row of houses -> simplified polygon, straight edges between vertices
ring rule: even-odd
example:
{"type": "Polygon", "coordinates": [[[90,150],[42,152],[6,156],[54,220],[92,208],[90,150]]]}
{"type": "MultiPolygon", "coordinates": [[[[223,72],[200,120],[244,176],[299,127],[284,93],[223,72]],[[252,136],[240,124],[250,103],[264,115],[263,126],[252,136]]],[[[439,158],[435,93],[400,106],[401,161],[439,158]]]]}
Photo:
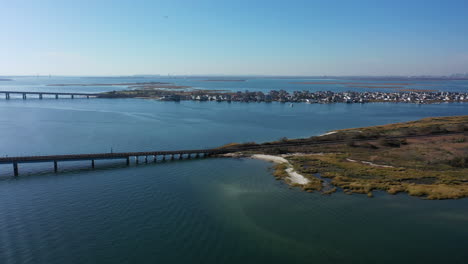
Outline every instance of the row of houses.
{"type": "Polygon", "coordinates": [[[355,103],[378,102],[396,102],[419,103],[450,102],[468,102],[468,93],[454,92],[342,92],[322,91],[318,92],[300,91],[295,91],[291,94],[284,90],[277,91],[273,90],[267,93],[259,91],[255,92],[248,92],[250,91],[231,93],[220,93],[194,94],[183,96],[179,96],[178,100],[214,101],[227,101],[250,102],[295,102],[318,103],[355,103]]]}

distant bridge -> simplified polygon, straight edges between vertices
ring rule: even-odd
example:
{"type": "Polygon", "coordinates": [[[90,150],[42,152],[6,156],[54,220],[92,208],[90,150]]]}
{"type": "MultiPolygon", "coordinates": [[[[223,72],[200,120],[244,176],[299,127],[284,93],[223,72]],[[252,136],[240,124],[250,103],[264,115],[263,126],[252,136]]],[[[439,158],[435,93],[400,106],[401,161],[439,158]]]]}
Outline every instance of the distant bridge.
{"type": "Polygon", "coordinates": [[[10,99],[11,95],[17,94],[18,95],[22,95],[23,100],[27,99],[28,94],[29,95],[37,95],[38,100],[39,99],[43,99],[44,95],[50,95],[55,96],[55,100],[61,98],[58,96],[65,96],[69,98],[74,99],[76,95],[77,96],[85,97],[88,99],[91,97],[98,97],[99,94],[93,93],[84,93],[64,92],[36,92],[16,91],[0,91],[0,94],[4,94],[5,95],[5,99],[8,100],[10,99]]]}

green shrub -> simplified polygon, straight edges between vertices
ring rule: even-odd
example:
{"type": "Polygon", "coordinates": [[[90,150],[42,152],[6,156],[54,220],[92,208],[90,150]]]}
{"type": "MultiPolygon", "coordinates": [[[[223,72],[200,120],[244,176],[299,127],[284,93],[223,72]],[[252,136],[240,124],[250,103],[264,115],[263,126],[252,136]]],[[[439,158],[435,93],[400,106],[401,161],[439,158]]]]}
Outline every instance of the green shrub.
{"type": "Polygon", "coordinates": [[[399,147],[403,144],[406,144],[406,140],[397,139],[385,138],[381,138],[379,141],[379,142],[382,146],[395,147],[399,147]]]}
{"type": "Polygon", "coordinates": [[[366,142],[361,144],[360,143],[359,147],[373,149],[378,149],[378,147],[376,145],[366,142]]]}
{"type": "Polygon", "coordinates": [[[448,161],[447,162],[450,166],[460,168],[468,168],[468,156],[464,156],[466,157],[456,157],[448,161]]]}
{"type": "Polygon", "coordinates": [[[350,147],[355,147],[356,145],[354,140],[350,138],[346,139],[346,145],[350,147]]]}
{"type": "Polygon", "coordinates": [[[269,149],[264,152],[271,155],[276,155],[289,153],[287,152],[289,151],[285,148],[271,148],[273,149],[269,149]]]}

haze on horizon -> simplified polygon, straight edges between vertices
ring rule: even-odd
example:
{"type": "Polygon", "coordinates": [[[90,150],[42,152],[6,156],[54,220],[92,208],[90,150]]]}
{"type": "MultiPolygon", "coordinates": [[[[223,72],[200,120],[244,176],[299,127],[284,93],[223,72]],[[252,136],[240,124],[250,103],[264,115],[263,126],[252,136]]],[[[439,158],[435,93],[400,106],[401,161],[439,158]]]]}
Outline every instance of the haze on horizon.
{"type": "Polygon", "coordinates": [[[3,0],[1,4],[0,29],[0,75],[27,75],[42,74],[65,75],[121,75],[144,74],[198,75],[202,74],[245,75],[443,75],[468,72],[468,2],[464,0],[448,0],[380,1],[368,0],[348,1],[326,0],[304,1],[219,1],[211,0],[189,1],[172,0],[168,1],[128,1],[124,0],[108,1],[56,1],[52,0],[34,1],[11,1],[3,0]]]}

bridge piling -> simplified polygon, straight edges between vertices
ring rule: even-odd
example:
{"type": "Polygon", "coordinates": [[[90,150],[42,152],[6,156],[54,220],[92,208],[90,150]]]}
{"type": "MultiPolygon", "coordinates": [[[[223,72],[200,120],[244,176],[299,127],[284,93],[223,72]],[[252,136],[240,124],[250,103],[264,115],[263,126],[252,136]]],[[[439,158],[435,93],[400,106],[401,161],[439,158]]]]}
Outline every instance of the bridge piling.
{"type": "Polygon", "coordinates": [[[74,95],[72,93],[71,98],[72,99],[74,99],[74,95]]]}
{"type": "Polygon", "coordinates": [[[8,100],[10,99],[10,93],[5,93],[5,99],[8,100]]]}
{"type": "Polygon", "coordinates": [[[39,94],[39,99],[43,99],[43,94],[39,94]]]}
{"type": "Polygon", "coordinates": [[[14,175],[14,176],[18,176],[19,175],[18,168],[18,164],[19,163],[15,162],[13,163],[14,175]]]}
{"type": "Polygon", "coordinates": [[[24,101],[26,98],[26,93],[24,93],[22,95],[24,101]]]}
{"type": "Polygon", "coordinates": [[[130,158],[128,155],[126,158],[126,165],[129,166],[130,164],[130,158]]]}
{"type": "Polygon", "coordinates": [[[54,172],[57,173],[58,169],[58,163],[55,159],[54,161],[54,172]]]}
{"type": "Polygon", "coordinates": [[[137,156],[135,156],[135,164],[137,164],[138,166],[139,162],[139,157],[137,156]]]}
{"type": "Polygon", "coordinates": [[[91,163],[91,166],[94,170],[95,166],[95,160],[93,159],[91,163]]]}
{"type": "Polygon", "coordinates": [[[147,165],[148,161],[148,156],[145,156],[145,162],[147,165]]]}
{"type": "Polygon", "coordinates": [[[59,99],[59,95],[57,94],[55,94],[55,99],[59,99]]]}

